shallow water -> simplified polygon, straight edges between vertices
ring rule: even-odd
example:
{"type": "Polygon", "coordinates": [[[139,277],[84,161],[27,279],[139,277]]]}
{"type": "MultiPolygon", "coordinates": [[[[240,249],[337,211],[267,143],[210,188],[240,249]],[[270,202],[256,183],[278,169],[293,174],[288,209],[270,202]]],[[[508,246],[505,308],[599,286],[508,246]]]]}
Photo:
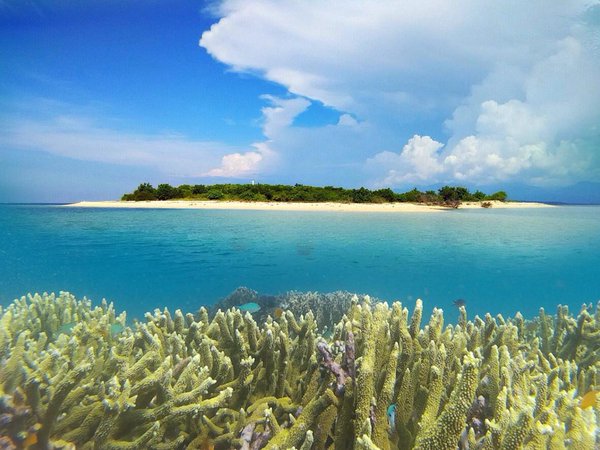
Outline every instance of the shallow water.
{"type": "Polygon", "coordinates": [[[1,205],[0,210],[0,303],[5,304],[28,292],[64,290],[99,301],[102,297],[114,301],[118,310],[126,309],[130,317],[140,317],[144,312],[158,307],[181,308],[189,312],[227,295],[238,286],[247,286],[267,295],[292,290],[316,290],[326,292],[339,289],[368,294],[386,300],[402,300],[411,310],[415,299],[423,298],[426,310],[442,306],[450,321],[457,315],[451,301],[458,298],[466,299],[469,316],[488,312],[512,315],[519,309],[526,316],[534,316],[541,305],[553,312],[559,302],[577,310],[583,302],[597,302],[600,298],[600,207],[567,206],[545,209],[501,210],[458,210],[438,213],[372,213],[114,209],[84,209],[34,205],[1,205]]]}

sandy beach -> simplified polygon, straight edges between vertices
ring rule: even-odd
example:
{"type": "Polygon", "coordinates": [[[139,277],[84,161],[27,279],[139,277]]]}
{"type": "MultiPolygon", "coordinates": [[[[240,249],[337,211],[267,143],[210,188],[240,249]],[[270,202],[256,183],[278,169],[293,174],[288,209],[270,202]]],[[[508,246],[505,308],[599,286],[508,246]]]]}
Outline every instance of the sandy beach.
{"type": "MultiPolygon", "coordinates": [[[[161,209],[196,209],[231,210],[256,210],[279,211],[328,211],[351,212],[421,212],[428,213],[432,212],[451,211],[452,208],[409,203],[392,203],[376,204],[354,203],[334,203],[328,202],[314,203],[252,202],[227,201],[177,200],[168,201],[84,201],[67,205],[71,207],[106,208],[138,208],[161,209]]],[[[552,207],[552,205],[530,202],[505,202],[493,201],[491,208],[495,209],[504,208],[529,208],[552,207]]],[[[465,202],[459,208],[472,209],[481,207],[480,202],[465,202]]]]}

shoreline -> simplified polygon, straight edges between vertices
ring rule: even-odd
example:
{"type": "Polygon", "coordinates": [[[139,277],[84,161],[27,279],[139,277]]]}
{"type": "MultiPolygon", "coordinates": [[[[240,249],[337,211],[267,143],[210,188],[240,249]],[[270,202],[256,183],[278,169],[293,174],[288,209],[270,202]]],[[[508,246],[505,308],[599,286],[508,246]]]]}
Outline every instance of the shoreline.
{"type": "MultiPolygon", "coordinates": [[[[68,207],[93,208],[127,208],[160,209],[194,209],[217,210],[251,210],[274,211],[312,211],[335,212],[422,212],[427,213],[434,212],[451,211],[453,208],[439,206],[409,203],[384,203],[380,204],[364,203],[300,202],[251,202],[207,200],[171,200],[161,201],[154,200],[150,201],[85,201],[64,205],[68,207]]],[[[509,202],[491,201],[491,209],[553,208],[553,205],[535,202],[509,202]]],[[[482,208],[480,202],[465,202],[460,205],[459,209],[471,209],[482,208]]]]}

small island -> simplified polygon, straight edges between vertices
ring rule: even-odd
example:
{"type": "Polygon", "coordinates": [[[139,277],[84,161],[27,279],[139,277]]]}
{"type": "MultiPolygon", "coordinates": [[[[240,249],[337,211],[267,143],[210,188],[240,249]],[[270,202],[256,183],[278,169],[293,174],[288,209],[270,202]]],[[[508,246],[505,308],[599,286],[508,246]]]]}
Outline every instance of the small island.
{"type": "Polygon", "coordinates": [[[482,207],[490,207],[493,201],[507,202],[507,194],[502,190],[489,195],[478,190],[472,193],[465,187],[444,186],[437,191],[429,190],[425,192],[415,189],[402,193],[397,193],[388,188],[372,190],[362,187],[355,189],[347,189],[340,187],[327,186],[321,187],[298,184],[292,185],[250,184],[220,184],[206,185],[202,184],[192,185],[186,184],[175,187],[168,184],[159,184],[156,189],[149,183],[141,183],[133,193],[127,193],[122,196],[121,201],[140,201],[197,200],[204,201],[209,200],[243,202],[314,203],[359,203],[366,204],[403,203],[413,203],[434,206],[457,208],[464,202],[480,202],[482,207]]]}
{"type": "Polygon", "coordinates": [[[478,190],[472,193],[465,187],[444,186],[436,191],[430,190],[424,192],[415,188],[403,193],[397,193],[388,188],[375,190],[365,188],[351,189],[330,186],[318,187],[299,184],[292,185],[242,184],[183,185],[176,187],[166,184],[160,184],[155,188],[149,183],[141,183],[133,192],[124,194],[120,201],[82,201],[67,205],[71,207],[114,208],[188,209],[246,210],[281,211],[326,211],[349,212],[436,212],[452,210],[459,208],[535,208],[552,206],[545,203],[508,201],[506,191],[499,191],[489,195],[478,190]]]}

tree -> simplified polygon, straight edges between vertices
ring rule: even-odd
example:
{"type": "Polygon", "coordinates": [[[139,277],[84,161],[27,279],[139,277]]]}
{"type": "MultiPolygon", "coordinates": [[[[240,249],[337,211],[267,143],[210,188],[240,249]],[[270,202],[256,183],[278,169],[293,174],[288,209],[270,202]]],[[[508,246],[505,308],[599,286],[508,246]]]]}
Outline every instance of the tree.
{"type": "Polygon", "coordinates": [[[402,202],[407,202],[416,203],[420,202],[423,195],[423,193],[416,188],[413,189],[397,196],[398,200],[402,202]]]}
{"type": "Polygon", "coordinates": [[[396,194],[389,188],[384,188],[386,189],[381,189],[374,191],[374,195],[388,202],[392,202],[396,200],[396,194]]]}
{"type": "Polygon", "coordinates": [[[501,201],[503,202],[507,200],[507,193],[504,191],[499,191],[495,193],[494,193],[486,198],[488,200],[496,200],[501,201]]]}
{"type": "Polygon", "coordinates": [[[141,183],[135,191],[131,195],[131,199],[137,201],[156,200],[156,191],[151,184],[146,182],[147,183],[141,183]]]}
{"type": "Polygon", "coordinates": [[[197,184],[199,185],[194,185],[192,188],[192,194],[197,195],[205,194],[208,190],[207,186],[206,186],[202,184],[197,184]]]}
{"type": "Polygon", "coordinates": [[[176,188],[178,192],[178,198],[188,198],[192,197],[192,191],[193,187],[191,185],[187,184],[183,184],[176,188]]]}
{"type": "Polygon", "coordinates": [[[458,202],[465,200],[467,200],[470,196],[469,190],[463,187],[458,187],[444,186],[438,190],[438,194],[445,203],[458,202]]]}
{"type": "Polygon", "coordinates": [[[224,194],[220,189],[216,188],[212,188],[208,190],[207,194],[206,194],[208,199],[213,200],[218,200],[223,198],[224,194]]]}
{"type": "Polygon", "coordinates": [[[372,202],[373,198],[373,193],[369,190],[363,187],[362,187],[358,189],[354,189],[352,192],[352,202],[357,203],[368,203],[372,202]]]}
{"type": "Polygon", "coordinates": [[[485,199],[486,197],[486,195],[482,192],[478,190],[471,196],[477,201],[480,201],[485,199]]]}
{"type": "Polygon", "coordinates": [[[159,184],[156,190],[156,198],[159,200],[167,200],[180,197],[178,189],[168,184],[159,184]]]}
{"type": "Polygon", "coordinates": [[[444,186],[438,190],[438,193],[441,198],[443,204],[456,208],[460,205],[461,201],[466,200],[470,197],[470,193],[466,188],[462,187],[458,187],[444,186]]]}

